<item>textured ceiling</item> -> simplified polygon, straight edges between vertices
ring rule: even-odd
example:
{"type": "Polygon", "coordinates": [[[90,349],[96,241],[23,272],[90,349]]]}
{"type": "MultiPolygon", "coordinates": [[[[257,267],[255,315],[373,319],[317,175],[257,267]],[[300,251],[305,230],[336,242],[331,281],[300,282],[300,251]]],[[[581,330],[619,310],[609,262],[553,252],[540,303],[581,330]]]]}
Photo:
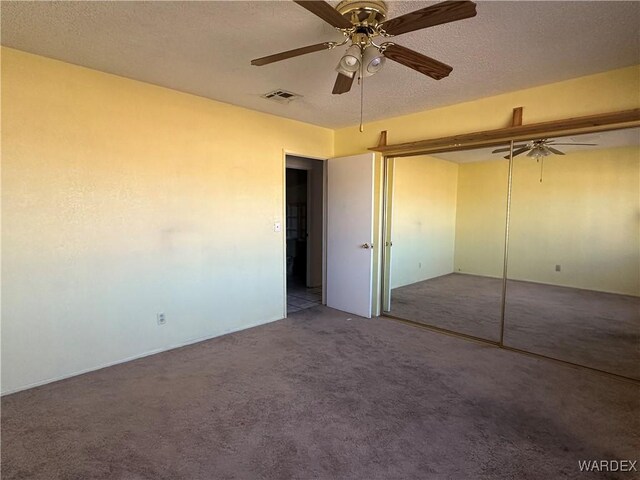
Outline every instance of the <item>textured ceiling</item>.
{"type": "MultiPolygon", "coordinates": [[[[357,89],[340,96],[330,94],[341,50],[325,51],[261,67],[250,67],[250,59],[297,47],[341,38],[341,34],[307,11],[290,1],[121,2],[117,1],[49,2],[1,1],[2,45],[277,115],[333,128],[358,123],[360,94],[357,89]],[[302,95],[300,99],[283,106],[259,96],[279,87],[302,95]]],[[[386,118],[640,63],[638,27],[640,20],[640,2],[556,2],[479,2],[477,17],[396,37],[394,41],[454,66],[451,76],[438,82],[389,60],[383,71],[365,81],[365,121],[386,118]]],[[[390,1],[388,17],[394,17],[436,2],[390,1]]]]}
{"type": "MultiPolygon", "coordinates": [[[[558,146],[557,148],[566,154],[579,151],[589,151],[622,147],[636,146],[640,146],[640,128],[633,128],[618,130],[553,138],[556,143],[592,143],[596,146],[584,146],[576,145],[558,146]]],[[[496,160],[507,154],[491,154],[492,151],[501,147],[493,147],[476,149],[463,151],[449,152],[434,154],[431,156],[456,163],[466,163],[496,160]]],[[[516,142],[516,144],[523,144],[529,142],[516,142]]]]}

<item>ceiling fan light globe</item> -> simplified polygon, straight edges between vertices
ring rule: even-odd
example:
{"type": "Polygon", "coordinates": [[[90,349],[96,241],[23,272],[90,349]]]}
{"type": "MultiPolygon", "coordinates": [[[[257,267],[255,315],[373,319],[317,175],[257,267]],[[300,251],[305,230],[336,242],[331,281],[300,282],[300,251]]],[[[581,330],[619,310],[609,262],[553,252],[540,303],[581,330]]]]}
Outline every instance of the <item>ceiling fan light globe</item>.
{"type": "Polygon", "coordinates": [[[357,66],[358,62],[357,58],[356,58],[352,56],[346,55],[343,59],[345,66],[350,67],[352,67],[357,66]]]}
{"type": "Polygon", "coordinates": [[[356,72],[360,67],[360,62],[356,59],[353,57],[343,57],[343,58],[340,63],[340,66],[343,70],[351,72],[356,72]]]}
{"type": "Polygon", "coordinates": [[[378,49],[372,46],[365,49],[362,60],[364,67],[364,75],[369,76],[373,75],[382,69],[384,65],[386,59],[378,49]]]}
{"type": "Polygon", "coordinates": [[[348,48],[346,52],[341,59],[338,67],[347,72],[355,72],[360,69],[361,59],[361,54],[360,49],[357,45],[353,45],[348,48]]]}
{"type": "Polygon", "coordinates": [[[543,158],[552,154],[546,147],[542,145],[538,145],[531,149],[527,154],[527,156],[532,158],[538,161],[542,158],[543,158]]]}
{"type": "Polygon", "coordinates": [[[376,58],[372,61],[366,65],[366,69],[365,75],[373,75],[379,72],[383,67],[385,63],[385,58],[381,56],[381,57],[376,58]]]}

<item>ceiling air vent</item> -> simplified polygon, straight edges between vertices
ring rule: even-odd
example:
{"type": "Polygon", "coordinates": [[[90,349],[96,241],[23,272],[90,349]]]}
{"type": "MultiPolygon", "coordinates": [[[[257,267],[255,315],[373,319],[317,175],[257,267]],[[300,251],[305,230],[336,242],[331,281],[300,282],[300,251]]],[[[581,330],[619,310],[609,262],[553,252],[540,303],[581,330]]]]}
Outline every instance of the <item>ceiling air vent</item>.
{"type": "Polygon", "coordinates": [[[282,104],[286,104],[297,98],[302,96],[282,89],[279,89],[262,95],[263,98],[278,102],[282,104]]]}

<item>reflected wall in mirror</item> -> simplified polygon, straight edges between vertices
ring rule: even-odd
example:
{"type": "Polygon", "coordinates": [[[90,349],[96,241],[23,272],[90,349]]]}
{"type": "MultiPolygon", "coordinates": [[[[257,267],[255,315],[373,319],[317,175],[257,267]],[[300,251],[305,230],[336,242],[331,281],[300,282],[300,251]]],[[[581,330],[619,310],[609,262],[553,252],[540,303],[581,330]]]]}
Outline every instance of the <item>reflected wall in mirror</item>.
{"type": "Polygon", "coordinates": [[[404,157],[388,160],[385,265],[385,300],[383,309],[392,316],[496,342],[500,339],[505,230],[508,178],[508,161],[491,153],[496,147],[482,149],[433,154],[429,156],[404,157]]]}
{"type": "Polygon", "coordinates": [[[615,131],[548,139],[533,139],[514,150],[513,173],[505,319],[505,345],[629,377],[640,378],[640,129],[628,129],[615,131]]]}

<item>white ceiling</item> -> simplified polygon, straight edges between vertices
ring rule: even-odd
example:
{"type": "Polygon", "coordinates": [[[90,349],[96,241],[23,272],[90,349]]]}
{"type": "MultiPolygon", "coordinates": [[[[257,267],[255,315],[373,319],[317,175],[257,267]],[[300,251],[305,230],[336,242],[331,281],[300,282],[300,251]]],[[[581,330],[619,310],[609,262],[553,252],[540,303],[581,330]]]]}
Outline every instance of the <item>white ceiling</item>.
{"type": "MultiPolygon", "coordinates": [[[[562,137],[554,137],[555,143],[593,143],[598,145],[592,146],[566,145],[555,147],[566,154],[579,151],[586,151],[632,146],[640,146],[640,128],[626,129],[562,137]]],[[[434,154],[431,156],[456,163],[469,163],[474,162],[498,160],[503,157],[507,153],[497,154],[490,153],[496,149],[508,147],[508,144],[503,147],[498,146],[469,150],[434,154]]],[[[516,145],[525,144],[529,142],[516,142],[516,145]]]]}
{"type": "MultiPolygon", "coordinates": [[[[341,96],[331,94],[340,50],[325,51],[261,67],[251,67],[250,59],[298,47],[341,38],[341,34],[312,14],[290,1],[251,1],[140,2],[98,1],[63,2],[1,1],[2,45],[245,107],[332,128],[355,124],[359,121],[359,92],[355,89],[341,96]],[[259,97],[279,87],[304,96],[284,106],[259,97]]],[[[640,63],[640,2],[496,1],[479,3],[477,17],[396,37],[394,41],[454,66],[450,77],[436,81],[389,60],[383,71],[365,81],[365,121],[386,118],[640,63]]],[[[389,17],[394,17],[436,2],[390,1],[389,17]]]]}

